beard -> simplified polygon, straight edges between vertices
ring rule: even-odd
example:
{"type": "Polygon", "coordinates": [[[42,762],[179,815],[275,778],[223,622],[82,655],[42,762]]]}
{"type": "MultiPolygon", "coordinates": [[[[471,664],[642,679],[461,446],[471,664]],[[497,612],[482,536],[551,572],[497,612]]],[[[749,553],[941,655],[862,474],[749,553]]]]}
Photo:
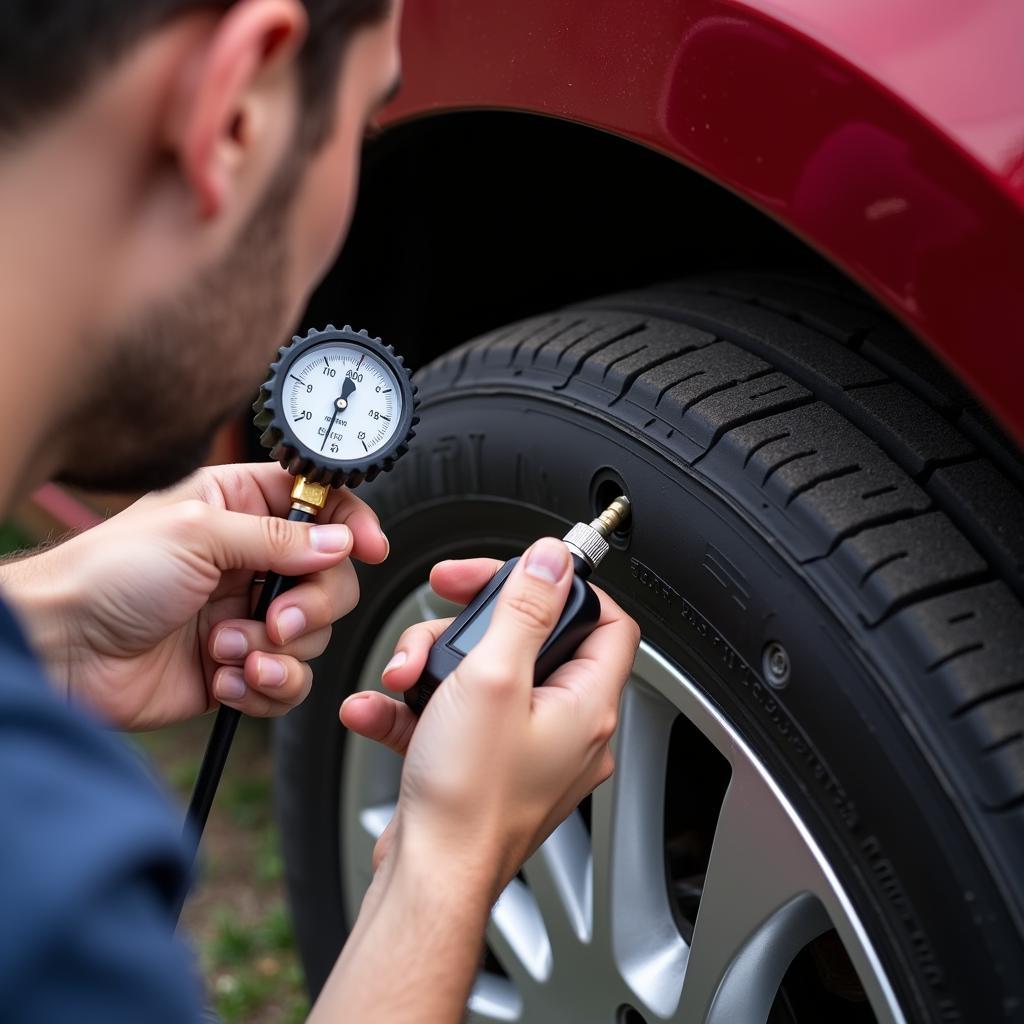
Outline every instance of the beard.
{"type": "Polygon", "coordinates": [[[281,340],[290,314],[284,281],[287,269],[286,223],[300,174],[296,158],[290,158],[278,172],[265,197],[227,254],[178,296],[147,311],[131,329],[95,349],[110,354],[89,378],[89,392],[65,426],[67,458],[56,480],[88,490],[129,491],[160,489],[173,485],[203,465],[217,431],[253,400],[267,365],[281,340]]]}

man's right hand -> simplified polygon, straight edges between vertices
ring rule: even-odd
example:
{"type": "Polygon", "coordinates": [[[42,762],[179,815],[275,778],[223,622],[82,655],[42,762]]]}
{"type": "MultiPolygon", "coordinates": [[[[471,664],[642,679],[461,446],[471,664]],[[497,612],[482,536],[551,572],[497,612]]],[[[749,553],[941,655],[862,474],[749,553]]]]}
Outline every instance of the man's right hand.
{"type": "MultiPolygon", "coordinates": [[[[490,889],[492,900],[554,828],[614,769],[609,741],[614,731],[621,692],[632,667],[639,639],[638,625],[600,590],[602,613],[596,629],[542,687],[533,687],[534,662],[563,609],[572,576],[572,561],[563,542],[546,537],[532,546],[505,583],[487,633],[437,691],[418,720],[403,702],[374,691],[353,694],[341,707],[341,722],[353,731],[384,744],[406,757],[397,812],[376,850],[375,865],[396,857],[444,858],[490,889]]],[[[430,648],[451,620],[434,620],[409,628],[400,639],[383,681],[387,688],[402,693],[419,678],[430,648]]],[[[440,562],[431,575],[433,590],[446,599],[467,604],[502,564],[489,559],[440,562]]]]}

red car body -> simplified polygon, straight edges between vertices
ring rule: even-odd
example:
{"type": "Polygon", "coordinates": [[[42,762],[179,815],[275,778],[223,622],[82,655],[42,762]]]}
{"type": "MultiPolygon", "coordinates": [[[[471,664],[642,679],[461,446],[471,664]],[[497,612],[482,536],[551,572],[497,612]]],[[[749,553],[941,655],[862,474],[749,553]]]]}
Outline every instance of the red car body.
{"type": "Polygon", "coordinates": [[[1021,306],[1024,277],[1024,6],[1016,0],[648,0],[644,4],[591,0],[406,0],[403,30],[404,86],[384,121],[391,124],[440,112],[471,109],[516,110],[565,119],[619,135],[667,155],[735,193],[801,238],[860,284],[931,346],[1019,441],[1024,441],[1024,404],[1019,397],[1024,370],[1021,306]]]}

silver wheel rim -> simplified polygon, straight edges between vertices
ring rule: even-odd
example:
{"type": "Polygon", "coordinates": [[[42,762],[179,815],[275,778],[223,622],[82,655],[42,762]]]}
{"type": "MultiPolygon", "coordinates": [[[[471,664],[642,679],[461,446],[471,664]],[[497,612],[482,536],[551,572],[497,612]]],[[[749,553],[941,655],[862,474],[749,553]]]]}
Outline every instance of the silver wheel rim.
{"type": "MultiPolygon", "coordinates": [[[[493,907],[487,941],[508,977],[481,972],[470,998],[468,1019],[476,1024],[517,1021],[539,1024],[615,1021],[622,1005],[632,1007],[648,1022],[755,1024],[765,1021],[790,962],[806,943],[831,927],[837,931],[879,1023],[903,1024],[904,1019],[880,962],[851,903],[804,823],[756,755],[685,674],[644,642],[622,702],[615,744],[615,776],[594,792],[589,833],[578,811],[563,823],[531,859],[493,907]],[[670,906],[662,849],[666,758],[672,719],[681,712],[729,762],[731,775],[719,815],[691,942],[681,936],[670,906]]],[[[343,892],[350,921],[370,881],[372,847],[394,812],[402,760],[377,745],[350,735],[343,758],[340,814],[343,892]]],[[[402,631],[415,622],[452,614],[456,610],[423,585],[398,606],[378,636],[358,682],[358,689],[379,688],[379,677],[402,631]]]]}

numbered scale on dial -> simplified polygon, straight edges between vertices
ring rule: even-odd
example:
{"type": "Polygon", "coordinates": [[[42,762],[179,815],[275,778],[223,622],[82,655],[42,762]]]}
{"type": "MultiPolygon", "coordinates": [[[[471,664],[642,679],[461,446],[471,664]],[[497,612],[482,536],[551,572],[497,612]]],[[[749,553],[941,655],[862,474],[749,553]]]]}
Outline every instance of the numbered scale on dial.
{"type": "Polygon", "coordinates": [[[254,406],[257,426],[262,430],[261,442],[271,450],[271,456],[293,473],[330,486],[354,486],[388,469],[407,450],[408,442],[415,434],[417,395],[410,372],[394,349],[363,331],[330,328],[293,339],[279,354],[254,406]]]}

